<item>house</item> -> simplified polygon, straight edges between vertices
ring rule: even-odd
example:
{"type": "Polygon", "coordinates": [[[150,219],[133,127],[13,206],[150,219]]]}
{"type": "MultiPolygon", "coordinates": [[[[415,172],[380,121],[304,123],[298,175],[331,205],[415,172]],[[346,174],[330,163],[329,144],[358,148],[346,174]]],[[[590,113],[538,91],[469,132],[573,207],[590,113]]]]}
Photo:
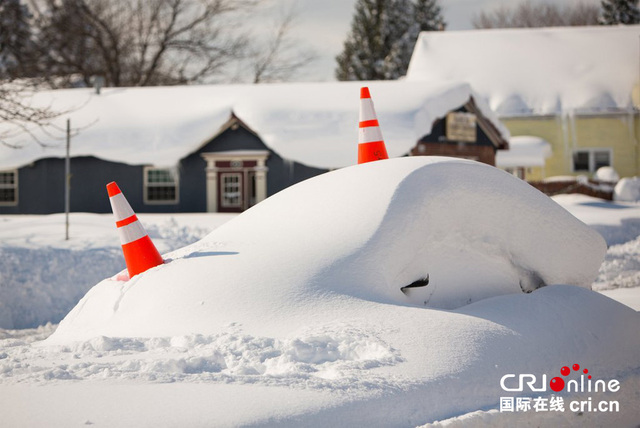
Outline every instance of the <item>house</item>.
{"type": "Polygon", "coordinates": [[[66,145],[63,131],[68,118],[73,130],[70,142],[70,210],[76,212],[111,212],[104,185],[116,180],[135,212],[241,212],[294,183],[330,170],[355,164],[357,159],[357,134],[360,87],[369,86],[376,108],[389,156],[397,157],[420,151],[420,141],[437,141],[470,147],[475,144],[471,134],[489,155],[481,160],[494,164],[496,150],[507,147],[508,132],[483,103],[477,104],[470,86],[459,82],[433,83],[389,82],[339,82],[254,85],[222,85],[128,88],[105,88],[98,94],[87,88],[58,90],[38,93],[31,102],[66,113],[58,118],[54,128],[31,130],[40,143],[23,134],[8,141],[19,149],[0,145],[0,214],[44,214],[64,211],[66,145]],[[459,132],[468,134],[464,138],[441,127],[444,118],[462,115],[467,124],[455,117],[459,132]]]}
{"type": "Polygon", "coordinates": [[[551,144],[551,154],[542,165],[509,165],[514,169],[528,170],[526,179],[539,180],[554,176],[591,175],[601,166],[611,166],[622,176],[640,176],[639,75],[639,49],[640,25],[616,26],[472,30],[467,31],[423,32],[418,39],[406,77],[408,82],[453,80],[468,82],[514,136],[531,136],[540,138],[551,144]]]}

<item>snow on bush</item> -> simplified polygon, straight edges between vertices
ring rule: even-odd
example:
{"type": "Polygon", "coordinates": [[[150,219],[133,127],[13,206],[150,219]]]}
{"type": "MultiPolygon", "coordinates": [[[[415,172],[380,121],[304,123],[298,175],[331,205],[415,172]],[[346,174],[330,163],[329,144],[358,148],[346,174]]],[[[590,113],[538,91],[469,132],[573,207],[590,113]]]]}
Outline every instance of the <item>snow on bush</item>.
{"type": "Polygon", "coordinates": [[[640,201],[640,177],[633,177],[631,178],[622,178],[616,185],[614,189],[614,200],[622,202],[633,202],[640,201]]]}
{"type": "Polygon", "coordinates": [[[594,179],[605,182],[610,183],[617,183],[620,179],[619,174],[611,167],[601,167],[596,171],[594,175],[594,179]]]}

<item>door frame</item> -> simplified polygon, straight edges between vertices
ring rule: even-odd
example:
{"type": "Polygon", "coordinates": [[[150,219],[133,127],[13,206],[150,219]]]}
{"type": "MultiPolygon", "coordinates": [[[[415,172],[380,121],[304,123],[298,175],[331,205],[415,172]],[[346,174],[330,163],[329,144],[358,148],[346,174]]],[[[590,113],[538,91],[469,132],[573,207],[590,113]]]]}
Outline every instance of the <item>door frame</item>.
{"type": "Polygon", "coordinates": [[[206,162],[206,188],[207,212],[241,212],[267,198],[267,171],[266,162],[271,152],[264,150],[238,150],[230,151],[204,153],[200,154],[206,162]],[[224,182],[223,174],[242,174],[240,189],[241,193],[241,205],[232,207],[222,205],[222,198],[224,182]]]}

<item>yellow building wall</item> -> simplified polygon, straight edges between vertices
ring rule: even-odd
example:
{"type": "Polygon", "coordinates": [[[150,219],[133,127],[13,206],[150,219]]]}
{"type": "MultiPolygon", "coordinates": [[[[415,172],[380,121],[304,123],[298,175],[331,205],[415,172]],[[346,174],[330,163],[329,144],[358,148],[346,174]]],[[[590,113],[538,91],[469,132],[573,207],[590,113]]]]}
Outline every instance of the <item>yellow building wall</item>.
{"type": "Polygon", "coordinates": [[[573,150],[581,148],[612,148],[612,165],[621,177],[640,176],[640,121],[638,114],[620,113],[622,114],[579,116],[556,116],[513,118],[502,118],[501,120],[509,130],[512,136],[527,135],[537,136],[546,140],[551,144],[552,154],[546,161],[545,166],[533,168],[527,171],[526,179],[531,181],[540,180],[547,177],[567,175],[585,175],[587,172],[572,172],[572,162],[573,150]]]}

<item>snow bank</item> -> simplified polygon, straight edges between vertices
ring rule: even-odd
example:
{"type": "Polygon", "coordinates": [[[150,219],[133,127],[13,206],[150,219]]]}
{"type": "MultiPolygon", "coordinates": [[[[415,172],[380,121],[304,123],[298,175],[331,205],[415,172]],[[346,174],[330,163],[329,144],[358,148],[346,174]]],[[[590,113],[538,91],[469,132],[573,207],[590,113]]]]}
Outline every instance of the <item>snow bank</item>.
{"type": "MultiPolygon", "coordinates": [[[[605,238],[608,245],[608,249],[596,279],[592,285],[592,289],[600,291],[618,288],[630,288],[640,286],[640,207],[637,203],[611,202],[579,194],[557,195],[552,198],[579,219],[588,224],[605,238]]],[[[624,302],[630,306],[636,308],[638,299],[632,299],[624,302]]]]}
{"type": "Polygon", "coordinates": [[[607,248],[601,237],[544,195],[507,173],[476,162],[442,158],[421,157],[396,159],[346,168],[311,179],[277,194],[220,227],[198,243],[166,255],[170,262],[124,283],[109,279],[95,286],[61,324],[52,341],[100,336],[161,336],[169,334],[216,333],[229,322],[240,322],[263,333],[291,329],[312,313],[319,319],[333,319],[342,308],[375,303],[421,307],[456,308],[488,297],[530,291],[544,285],[561,283],[590,287],[607,248]],[[401,292],[401,288],[428,276],[430,285],[401,292]]]}
{"type": "Polygon", "coordinates": [[[635,239],[621,244],[611,246],[607,252],[604,262],[601,266],[599,274],[593,286],[594,289],[598,290],[618,288],[627,288],[640,286],[640,234],[635,239]]]}
{"type": "MultiPolygon", "coordinates": [[[[70,218],[70,240],[65,240],[65,218],[63,214],[40,216],[4,216],[0,218],[0,328],[22,328],[33,327],[50,322],[58,323],[77,303],[96,282],[121,270],[125,264],[112,215],[102,215],[83,213],[71,213],[70,218]]],[[[217,226],[233,216],[221,214],[185,214],[178,217],[159,214],[142,214],[141,218],[148,232],[161,251],[169,251],[197,241],[217,226]]]]}

